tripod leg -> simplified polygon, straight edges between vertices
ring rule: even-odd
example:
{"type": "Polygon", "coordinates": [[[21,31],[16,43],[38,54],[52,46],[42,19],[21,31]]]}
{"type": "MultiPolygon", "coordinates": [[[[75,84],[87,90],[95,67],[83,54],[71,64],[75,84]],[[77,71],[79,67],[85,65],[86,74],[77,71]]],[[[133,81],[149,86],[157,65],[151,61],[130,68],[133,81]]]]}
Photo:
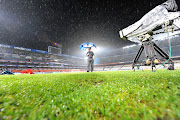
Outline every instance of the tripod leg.
{"type": "Polygon", "coordinates": [[[132,69],[135,73],[135,67],[136,66],[132,65],[132,69]]]}
{"type": "Polygon", "coordinates": [[[174,62],[170,59],[168,62],[169,66],[168,65],[168,70],[174,70],[174,62]]]}
{"type": "Polygon", "coordinates": [[[154,57],[151,61],[152,73],[154,70],[154,68],[156,68],[154,61],[155,60],[154,57]]]}
{"type": "Polygon", "coordinates": [[[154,44],[155,51],[159,53],[162,57],[168,60],[169,59],[168,63],[169,65],[168,70],[174,70],[174,63],[171,58],[170,60],[169,57],[167,53],[166,53],[161,49],[154,43],[153,46],[154,44]]]}
{"type": "Polygon", "coordinates": [[[159,53],[159,55],[160,55],[164,58],[168,60],[169,58],[170,57],[166,54],[168,53],[166,53],[159,47],[154,43],[153,43],[155,51],[159,53]]]}
{"type": "Polygon", "coordinates": [[[136,63],[139,59],[144,49],[144,48],[143,44],[142,44],[135,58],[134,59],[132,66],[132,68],[135,72],[135,65],[136,63]]]}

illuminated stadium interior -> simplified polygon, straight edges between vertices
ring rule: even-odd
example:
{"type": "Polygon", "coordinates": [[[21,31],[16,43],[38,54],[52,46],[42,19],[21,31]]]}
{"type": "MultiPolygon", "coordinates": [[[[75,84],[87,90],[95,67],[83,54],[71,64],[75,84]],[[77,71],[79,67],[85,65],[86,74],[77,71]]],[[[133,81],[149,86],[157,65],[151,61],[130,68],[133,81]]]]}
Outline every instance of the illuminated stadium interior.
{"type": "MultiPolygon", "coordinates": [[[[0,67],[3,69],[11,70],[13,72],[19,72],[26,69],[31,69],[35,71],[36,72],[61,72],[80,71],[86,71],[87,65],[86,60],[84,57],[80,57],[62,54],[53,53],[51,52],[27,48],[5,45],[1,44],[0,47],[0,67]]],[[[96,52],[98,53],[96,54],[95,52],[95,70],[97,71],[122,70],[131,65],[136,54],[140,46],[140,45],[136,44],[135,45],[127,46],[118,49],[106,51],[103,54],[104,50],[96,52]]],[[[171,38],[172,52],[172,59],[176,61],[177,64],[180,59],[180,52],[179,54],[180,45],[179,36],[174,36],[176,37],[171,38]]],[[[157,44],[167,53],[168,53],[169,49],[167,40],[162,40],[160,41],[156,41],[157,44]]],[[[140,58],[140,62],[144,62],[144,53],[140,58]]],[[[163,58],[158,58],[162,61],[164,61],[163,58]]]]}

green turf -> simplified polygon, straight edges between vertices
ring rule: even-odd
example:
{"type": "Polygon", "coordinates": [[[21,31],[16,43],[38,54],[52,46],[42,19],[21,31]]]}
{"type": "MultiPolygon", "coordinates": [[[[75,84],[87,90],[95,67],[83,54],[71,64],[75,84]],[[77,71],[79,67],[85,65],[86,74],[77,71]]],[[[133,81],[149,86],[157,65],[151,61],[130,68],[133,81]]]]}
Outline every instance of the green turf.
{"type": "Polygon", "coordinates": [[[0,119],[25,119],[23,120],[32,119],[36,120],[43,119],[47,120],[50,119],[79,119],[120,119],[124,120],[131,119],[141,119],[145,120],[164,119],[180,119],[180,70],[171,71],[163,70],[158,70],[157,72],[145,71],[138,71],[134,72],[130,71],[108,72],[80,73],[69,73],[33,75],[19,75],[9,76],[4,75],[0,76],[0,119]]]}

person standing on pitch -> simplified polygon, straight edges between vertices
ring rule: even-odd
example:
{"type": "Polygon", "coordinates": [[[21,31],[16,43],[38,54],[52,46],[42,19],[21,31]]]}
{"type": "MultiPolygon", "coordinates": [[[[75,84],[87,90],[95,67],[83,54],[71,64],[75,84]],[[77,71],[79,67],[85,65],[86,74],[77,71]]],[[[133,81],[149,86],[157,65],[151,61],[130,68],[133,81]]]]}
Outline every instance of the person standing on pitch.
{"type": "Polygon", "coordinates": [[[91,71],[92,73],[94,69],[94,55],[93,50],[92,52],[90,47],[86,55],[88,57],[87,62],[88,60],[88,65],[87,72],[91,71]]]}

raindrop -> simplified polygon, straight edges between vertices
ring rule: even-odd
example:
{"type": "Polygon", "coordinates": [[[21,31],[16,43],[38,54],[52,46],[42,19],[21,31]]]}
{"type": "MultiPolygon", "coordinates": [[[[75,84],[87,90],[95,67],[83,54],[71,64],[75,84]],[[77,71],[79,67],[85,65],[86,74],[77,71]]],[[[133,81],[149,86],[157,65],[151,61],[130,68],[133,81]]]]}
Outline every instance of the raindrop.
{"type": "Polygon", "coordinates": [[[137,13],[139,13],[139,10],[137,8],[137,13]]]}

